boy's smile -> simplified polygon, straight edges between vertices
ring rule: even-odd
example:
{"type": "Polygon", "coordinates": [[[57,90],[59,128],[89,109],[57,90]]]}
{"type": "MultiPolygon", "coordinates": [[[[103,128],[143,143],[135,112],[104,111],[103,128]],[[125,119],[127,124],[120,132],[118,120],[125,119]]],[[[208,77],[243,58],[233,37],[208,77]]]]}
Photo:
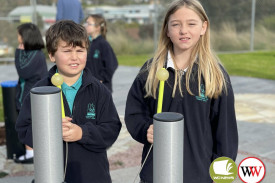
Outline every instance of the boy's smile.
{"type": "Polygon", "coordinates": [[[67,45],[66,41],[60,40],[58,44],[57,50],[54,55],[49,55],[51,62],[55,62],[57,66],[59,74],[63,75],[64,81],[69,86],[75,83],[80,76],[82,71],[84,68],[86,64],[87,54],[87,50],[85,47],[83,48],[79,46],[74,47],[70,45],[67,45]]]}

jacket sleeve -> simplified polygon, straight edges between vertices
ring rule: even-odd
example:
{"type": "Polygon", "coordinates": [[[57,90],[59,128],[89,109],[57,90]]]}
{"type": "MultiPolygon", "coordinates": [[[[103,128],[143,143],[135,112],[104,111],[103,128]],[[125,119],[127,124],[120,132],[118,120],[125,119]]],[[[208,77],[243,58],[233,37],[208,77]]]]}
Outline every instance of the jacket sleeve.
{"type": "Polygon", "coordinates": [[[19,139],[22,143],[27,145],[31,147],[33,147],[32,135],[32,131],[31,112],[31,107],[30,98],[30,94],[28,94],[25,99],[22,106],[17,119],[15,127],[18,134],[19,139]]]}
{"type": "MultiPolygon", "coordinates": [[[[33,147],[32,129],[32,125],[31,106],[31,100],[30,91],[26,96],[24,100],[18,116],[17,119],[15,126],[15,128],[18,134],[19,139],[22,143],[27,145],[31,147],[33,147]]],[[[51,86],[53,85],[49,85],[50,79],[51,78],[45,78],[45,79],[38,81],[34,86],[34,87],[47,86],[51,86]]],[[[56,68],[56,66],[53,67],[56,68]]],[[[55,70],[57,69],[52,69],[55,70]]]]}
{"type": "Polygon", "coordinates": [[[105,42],[104,46],[100,45],[102,46],[102,55],[101,53],[102,61],[102,71],[100,73],[101,78],[103,78],[103,83],[111,83],[112,77],[114,73],[118,66],[118,62],[115,53],[113,51],[112,47],[107,43],[105,42]]]}
{"type": "Polygon", "coordinates": [[[234,97],[233,90],[229,79],[228,81],[227,90],[227,94],[225,91],[218,99],[214,100],[213,101],[212,106],[211,117],[210,115],[211,121],[213,138],[214,142],[213,151],[213,160],[219,157],[224,156],[231,158],[232,160],[236,160],[237,153],[238,149],[238,134],[236,118],[235,114],[234,101],[234,97]]]}
{"type": "Polygon", "coordinates": [[[129,91],[126,103],[125,120],[126,126],[129,132],[133,138],[134,139],[139,142],[144,144],[149,143],[147,140],[147,131],[149,127],[153,122],[153,114],[150,109],[149,104],[148,98],[144,98],[145,94],[145,90],[144,87],[145,81],[142,81],[140,78],[136,78],[131,87],[129,91]]]}
{"type": "Polygon", "coordinates": [[[20,54],[24,54],[24,51],[25,50],[21,50],[17,49],[15,55],[15,63],[18,75],[19,75],[19,77],[25,80],[31,79],[35,76],[44,76],[47,72],[45,55],[41,54],[41,51],[36,50],[32,51],[28,51],[28,54],[25,53],[25,55],[20,58],[20,54]]]}
{"type": "MultiPolygon", "coordinates": [[[[114,104],[112,98],[111,93],[110,95],[109,91],[107,97],[106,95],[98,94],[98,101],[99,101],[97,109],[98,110],[96,119],[98,119],[96,123],[87,122],[84,124],[79,126],[82,128],[83,136],[82,134],[82,139],[77,142],[81,144],[85,147],[85,148],[91,151],[98,152],[103,152],[113,144],[116,140],[119,134],[121,127],[121,123],[119,118],[114,104]]],[[[103,84],[102,87],[104,87],[103,84]]]]}

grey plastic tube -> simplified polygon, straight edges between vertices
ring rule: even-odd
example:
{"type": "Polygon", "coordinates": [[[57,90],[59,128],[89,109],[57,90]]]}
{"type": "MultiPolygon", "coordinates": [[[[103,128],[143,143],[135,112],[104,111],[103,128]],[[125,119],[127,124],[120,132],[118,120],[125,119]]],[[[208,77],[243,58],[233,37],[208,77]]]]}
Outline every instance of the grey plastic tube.
{"type": "Polygon", "coordinates": [[[31,89],[31,102],[32,124],[33,137],[34,159],[34,172],[35,182],[40,183],[59,183],[63,182],[64,166],[63,152],[62,129],[61,102],[60,93],[60,89],[56,87],[50,86],[46,86],[42,87],[38,87],[31,89]]]}
{"type": "Polygon", "coordinates": [[[183,156],[184,128],[184,124],[183,115],[178,113],[168,112],[159,113],[154,115],[153,119],[154,131],[153,164],[153,183],[183,183],[183,156]]]}

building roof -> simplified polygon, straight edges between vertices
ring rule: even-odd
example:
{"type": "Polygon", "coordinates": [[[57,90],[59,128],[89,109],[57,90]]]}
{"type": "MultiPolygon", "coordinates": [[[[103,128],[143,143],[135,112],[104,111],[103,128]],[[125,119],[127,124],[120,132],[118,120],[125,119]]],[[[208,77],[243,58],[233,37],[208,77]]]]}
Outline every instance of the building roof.
{"type": "MultiPolygon", "coordinates": [[[[55,18],[56,14],[56,7],[54,6],[40,5],[36,5],[36,11],[39,13],[41,17],[46,18],[55,18]]],[[[33,9],[33,7],[31,6],[19,6],[14,9],[7,15],[10,17],[25,16],[29,16],[32,15],[33,9]]]]}
{"type": "Polygon", "coordinates": [[[136,19],[140,19],[149,20],[154,16],[155,12],[155,6],[150,4],[151,5],[146,5],[148,4],[144,5],[133,5],[119,6],[121,7],[115,6],[102,6],[90,7],[86,8],[86,12],[89,14],[101,14],[108,20],[130,19],[134,20],[136,19]]]}

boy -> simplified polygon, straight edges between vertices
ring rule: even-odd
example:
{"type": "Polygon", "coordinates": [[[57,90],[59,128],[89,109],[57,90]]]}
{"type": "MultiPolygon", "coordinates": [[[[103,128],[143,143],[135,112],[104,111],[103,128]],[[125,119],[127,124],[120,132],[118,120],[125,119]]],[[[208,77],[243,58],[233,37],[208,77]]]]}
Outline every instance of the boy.
{"type": "MultiPolygon", "coordinates": [[[[66,183],[111,183],[111,178],[109,172],[109,165],[108,163],[106,149],[112,145],[117,138],[121,128],[121,124],[110,93],[106,87],[93,77],[89,70],[85,69],[87,55],[87,51],[89,44],[88,36],[84,27],[69,20],[64,20],[56,23],[50,27],[46,33],[46,45],[51,62],[57,64],[49,70],[49,76],[41,80],[35,86],[53,86],[51,82],[51,78],[57,71],[63,78],[64,82],[62,85],[64,108],[66,117],[62,119],[63,135],[63,140],[68,143],[68,162],[65,178],[66,183]]],[[[30,95],[28,95],[24,102],[16,123],[16,129],[19,135],[19,139],[24,143],[32,147],[32,137],[30,95]]]]}

